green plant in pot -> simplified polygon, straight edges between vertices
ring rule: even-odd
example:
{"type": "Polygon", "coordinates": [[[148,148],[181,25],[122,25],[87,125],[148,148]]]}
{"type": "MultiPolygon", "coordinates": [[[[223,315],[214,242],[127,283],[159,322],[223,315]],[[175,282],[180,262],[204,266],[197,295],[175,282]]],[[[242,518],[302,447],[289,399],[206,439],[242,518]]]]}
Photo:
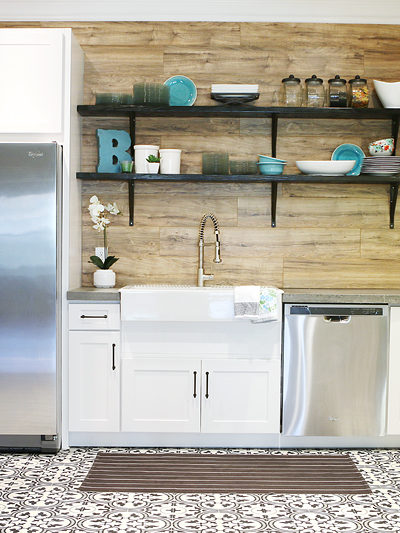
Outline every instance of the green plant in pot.
{"type": "Polygon", "coordinates": [[[157,174],[159,170],[160,162],[160,158],[156,156],[152,155],[150,155],[146,158],[148,170],[148,173],[155,174],[157,174]]]}
{"type": "Polygon", "coordinates": [[[116,277],[114,272],[110,267],[117,262],[118,258],[114,256],[108,256],[107,229],[111,222],[108,215],[120,215],[121,213],[115,202],[113,204],[109,203],[105,205],[101,203],[97,196],[91,196],[88,209],[93,223],[94,222],[93,228],[100,232],[103,232],[103,248],[95,249],[100,252],[103,257],[96,255],[90,256],[89,262],[95,265],[99,269],[94,272],[94,286],[101,288],[110,288],[115,286],[116,277]]]}

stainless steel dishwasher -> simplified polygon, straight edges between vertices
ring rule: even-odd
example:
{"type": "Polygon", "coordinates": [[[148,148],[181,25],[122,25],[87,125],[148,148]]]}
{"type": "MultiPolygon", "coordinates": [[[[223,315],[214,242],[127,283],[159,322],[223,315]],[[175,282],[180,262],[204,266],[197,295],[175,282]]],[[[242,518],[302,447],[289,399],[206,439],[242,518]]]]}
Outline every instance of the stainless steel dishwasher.
{"type": "Polygon", "coordinates": [[[282,434],[289,436],[377,436],[385,433],[386,411],[388,310],[385,305],[319,305],[285,304],[284,343],[283,418],[282,434]]]}

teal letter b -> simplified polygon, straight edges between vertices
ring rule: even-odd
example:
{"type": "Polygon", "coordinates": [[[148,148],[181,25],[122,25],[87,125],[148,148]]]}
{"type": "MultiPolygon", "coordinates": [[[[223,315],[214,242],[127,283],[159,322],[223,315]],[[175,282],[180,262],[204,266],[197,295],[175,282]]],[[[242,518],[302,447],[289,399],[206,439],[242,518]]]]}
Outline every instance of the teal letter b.
{"type": "Polygon", "coordinates": [[[109,130],[97,129],[96,132],[98,139],[98,161],[97,172],[110,173],[116,173],[121,172],[121,168],[120,161],[127,160],[131,161],[133,157],[126,151],[130,149],[131,141],[129,134],[123,130],[109,130]]]}

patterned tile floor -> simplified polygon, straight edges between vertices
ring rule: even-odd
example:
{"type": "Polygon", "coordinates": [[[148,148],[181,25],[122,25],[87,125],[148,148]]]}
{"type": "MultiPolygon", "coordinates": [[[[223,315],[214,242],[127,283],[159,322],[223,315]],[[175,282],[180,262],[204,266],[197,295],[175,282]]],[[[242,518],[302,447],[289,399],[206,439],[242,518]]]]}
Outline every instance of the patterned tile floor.
{"type": "MultiPolygon", "coordinates": [[[[372,495],[293,495],[271,494],[258,495],[236,494],[181,494],[85,493],[78,490],[99,449],[75,448],[52,456],[29,454],[0,454],[0,531],[6,533],[45,533],[56,532],[97,533],[246,533],[267,532],[294,533],[400,532],[400,450],[342,450],[338,453],[349,453],[372,488],[372,495]]],[[[223,450],[169,449],[135,449],[111,449],[131,453],[276,453],[337,453],[337,450],[309,451],[248,450],[236,449],[223,450]]]]}

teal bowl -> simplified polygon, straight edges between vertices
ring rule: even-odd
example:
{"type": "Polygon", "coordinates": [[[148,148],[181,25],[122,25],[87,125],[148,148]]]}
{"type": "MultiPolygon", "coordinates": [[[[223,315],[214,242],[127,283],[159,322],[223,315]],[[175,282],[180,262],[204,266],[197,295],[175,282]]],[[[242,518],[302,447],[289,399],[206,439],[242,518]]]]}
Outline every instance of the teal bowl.
{"type": "Polygon", "coordinates": [[[287,161],[272,157],[258,154],[259,160],[261,162],[269,162],[282,163],[286,163],[287,161]]]}
{"type": "Polygon", "coordinates": [[[257,164],[261,174],[266,175],[280,175],[283,173],[284,165],[287,163],[269,162],[261,162],[257,164]]]}

